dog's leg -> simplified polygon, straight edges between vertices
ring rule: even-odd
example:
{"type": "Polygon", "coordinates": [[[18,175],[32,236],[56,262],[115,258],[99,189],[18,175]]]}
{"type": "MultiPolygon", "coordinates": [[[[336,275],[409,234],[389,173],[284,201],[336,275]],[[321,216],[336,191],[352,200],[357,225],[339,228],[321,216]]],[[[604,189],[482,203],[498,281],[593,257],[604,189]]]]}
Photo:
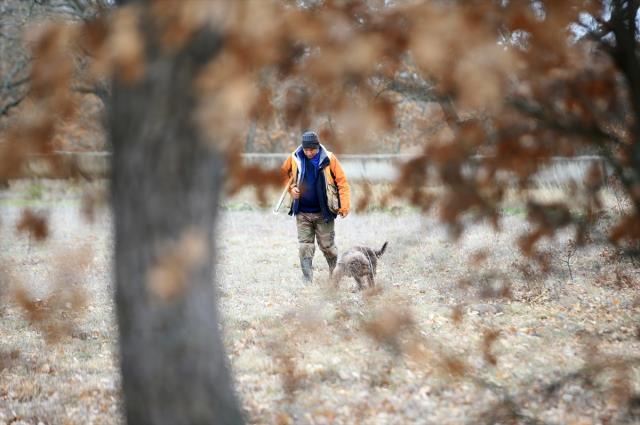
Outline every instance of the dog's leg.
{"type": "Polygon", "coordinates": [[[330,276],[330,280],[335,288],[337,289],[344,274],[343,269],[340,264],[338,264],[333,271],[330,276]]]}
{"type": "Polygon", "coordinates": [[[374,275],[372,274],[368,274],[367,277],[369,284],[369,288],[373,288],[375,286],[374,275]]]}

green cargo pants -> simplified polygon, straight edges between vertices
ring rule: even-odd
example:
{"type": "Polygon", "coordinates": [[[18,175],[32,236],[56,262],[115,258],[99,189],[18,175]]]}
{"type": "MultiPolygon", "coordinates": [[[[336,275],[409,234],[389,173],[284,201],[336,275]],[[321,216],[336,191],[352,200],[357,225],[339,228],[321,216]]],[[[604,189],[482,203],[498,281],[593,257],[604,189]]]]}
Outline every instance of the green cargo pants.
{"type": "Polygon", "coordinates": [[[299,253],[304,280],[312,281],[312,261],[315,250],[315,240],[317,239],[318,246],[323,253],[327,261],[331,273],[332,273],[337,261],[338,250],[335,243],[334,219],[327,223],[325,223],[322,213],[307,213],[301,212],[296,215],[296,219],[299,247],[299,253]]]}

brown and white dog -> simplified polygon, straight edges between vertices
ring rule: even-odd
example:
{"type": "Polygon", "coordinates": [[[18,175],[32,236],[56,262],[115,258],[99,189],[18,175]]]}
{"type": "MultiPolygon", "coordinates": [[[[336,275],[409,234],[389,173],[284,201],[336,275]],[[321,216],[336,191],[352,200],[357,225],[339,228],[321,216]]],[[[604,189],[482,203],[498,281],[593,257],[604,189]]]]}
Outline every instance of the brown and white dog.
{"type": "Polygon", "coordinates": [[[337,264],[332,274],[332,282],[337,288],[343,276],[352,277],[357,281],[358,289],[362,289],[366,286],[371,287],[375,286],[374,278],[377,270],[377,261],[385,251],[388,243],[386,241],[378,251],[376,251],[368,247],[357,246],[349,249],[343,253],[338,257],[337,264]]]}

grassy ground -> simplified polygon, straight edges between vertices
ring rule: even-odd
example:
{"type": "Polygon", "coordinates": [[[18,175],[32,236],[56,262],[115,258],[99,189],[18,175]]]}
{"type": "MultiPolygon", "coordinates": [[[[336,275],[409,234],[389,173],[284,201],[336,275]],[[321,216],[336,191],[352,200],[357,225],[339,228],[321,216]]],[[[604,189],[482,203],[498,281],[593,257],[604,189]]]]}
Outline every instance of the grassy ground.
{"type": "MultiPolygon", "coordinates": [[[[327,265],[316,250],[314,286],[301,285],[294,220],[256,207],[249,194],[244,192],[227,201],[218,227],[219,253],[215,280],[219,288],[225,340],[238,390],[250,423],[285,423],[444,424],[507,423],[506,415],[520,415],[515,423],[525,423],[528,416],[553,424],[638,423],[633,400],[640,389],[640,368],[618,366],[639,356],[637,286],[638,268],[612,261],[601,245],[572,252],[567,233],[546,244],[552,270],[547,274],[521,260],[512,242],[527,226],[516,202],[506,207],[501,233],[494,233],[488,225],[476,224],[457,242],[450,241],[444,228],[432,217],[423,217],[400,203],[355,214],[336,222],[336,240],[340,249],[361,244],[377,247],[389,240],[388,252],[379,261],[377,289],[354,293],[354,281],[345,280],[337,292],[328,287],[327,265]],[[490,297],[507,283],[512,291],[508,298],[490,297]],[[562,385],[549,386],[566,375],[562,385]]],[[[79,211],[83,188],[47,185],[39,191],[24,184],[0,195],[0,262],[42,301],[56,282],[66,282],[86,295],[86,302],[77,310],[63,301],[60,311],[73,324],[57,343],[46,343],[47,329],[30,325],[26,314],[3,284],[0,334],[0,423],[107,424],[121,423],[116,339],[111,284],[111,217],[102,210],[89,223],[79,211]],[[49,208],[52,236],[42,245],[14,232],[24,201],[35,208],[49,208]],[[82,273],[61,276],[52,267],[78,246],[82,248],[88,265],[82,273]]]]}

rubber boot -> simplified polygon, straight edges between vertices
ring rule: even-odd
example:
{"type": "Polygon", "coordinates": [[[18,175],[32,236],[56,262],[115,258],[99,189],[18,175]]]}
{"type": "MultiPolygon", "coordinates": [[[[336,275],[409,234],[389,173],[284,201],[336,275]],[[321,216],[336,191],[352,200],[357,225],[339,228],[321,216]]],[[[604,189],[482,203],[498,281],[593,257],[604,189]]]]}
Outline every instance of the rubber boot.
{"type": "Polygon", "coordinates": [[[301,258],[300,261],[302,271],[303,275],[303,283],[306,284],[311,284],[313,280],[312,259],[313,258],[301,258]]]}

